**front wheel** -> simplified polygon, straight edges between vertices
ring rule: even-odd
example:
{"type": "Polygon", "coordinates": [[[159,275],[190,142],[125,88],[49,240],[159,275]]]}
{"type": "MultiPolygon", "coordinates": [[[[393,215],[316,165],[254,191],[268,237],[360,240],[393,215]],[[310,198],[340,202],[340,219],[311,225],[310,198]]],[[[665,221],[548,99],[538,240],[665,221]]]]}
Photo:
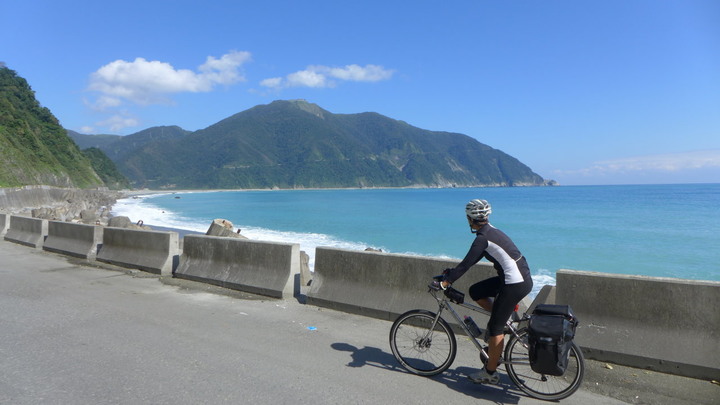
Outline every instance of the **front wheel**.
{"type": "Polygon", "coordinates": [[[426,376],[432,376],[443,372],[451,365],[455,358],[457,349],[456,340],[453,332],[445,320],[439,317],[433,329],[433,325],[437,314],[423,310],[412,310],[401,315],[396,319],[391,328],[389,338],[392,353],[399,363],[407,370],[415,374],[426,376]]]}
{"type": "Polygon", "coordinates": [[[566,398],[573,394],[581,385],[584,374],[584,358],[578,346],[573,343],[570,351],[567,371],[561,376],[553,376],[536,373],[532,370],[529,359],[527,328],[518,332],[518,337],[512,336],[505,349],[505,365],[508,375],[520,390],[533,397],[544,400],[558,400],[566,398]]]}

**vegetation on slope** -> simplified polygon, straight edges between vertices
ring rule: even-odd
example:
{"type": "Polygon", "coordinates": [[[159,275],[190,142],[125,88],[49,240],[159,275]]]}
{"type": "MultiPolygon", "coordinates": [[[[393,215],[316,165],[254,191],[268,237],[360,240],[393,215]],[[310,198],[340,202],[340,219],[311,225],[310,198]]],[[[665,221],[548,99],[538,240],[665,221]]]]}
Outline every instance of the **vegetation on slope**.
{"type": "Polygon", "coordinates": [[[125,137],[133,140],[116,141],[101,147],[117,164],[119,169],[139,187],[160,188],[316,188],[339,187],[395,187],[418,186],[434,187],[544,185],[544,180],[515,158],[461,134],[423,130],[376,113],[348,114],[334,114],[302,99],[261,105],[234,115],[205,129],[191,133],[178,133],[160,138],[139,137],[140,133],[125,137]]]}
{"type": "Polygon", "coordinates": [[[82,150],[83,154],[87,157],[90,162],[93,169],[108,188],[115,190],[127,189],[131,188],[130,181],[118,170],[116,166],[102,150],[92,147],[82,150]]]}
{"type": "Polygon", "coordinates": [[[26,80],[18,76],[16,72],[5,67],[0,67],[0,163],[0,187],[12,187],[26,185],[48,185],[64,187],[93,187],[103,185],[102,181],[93,170],[90,163],[49,110],[39,104],[26,80]]]}

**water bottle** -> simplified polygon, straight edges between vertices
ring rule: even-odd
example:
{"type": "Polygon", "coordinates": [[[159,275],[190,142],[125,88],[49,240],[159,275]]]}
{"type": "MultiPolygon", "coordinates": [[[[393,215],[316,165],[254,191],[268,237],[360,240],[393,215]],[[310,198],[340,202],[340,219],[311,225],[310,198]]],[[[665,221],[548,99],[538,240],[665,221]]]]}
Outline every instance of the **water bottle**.
{"type": "Polygon", "coordinates": [[[473,337],[478,337],[481,335],[481,331],[474,321],[473,321],[471,317],[467,316],[464,317],[464,322],[468,329],[470,333],[473,337]]]}

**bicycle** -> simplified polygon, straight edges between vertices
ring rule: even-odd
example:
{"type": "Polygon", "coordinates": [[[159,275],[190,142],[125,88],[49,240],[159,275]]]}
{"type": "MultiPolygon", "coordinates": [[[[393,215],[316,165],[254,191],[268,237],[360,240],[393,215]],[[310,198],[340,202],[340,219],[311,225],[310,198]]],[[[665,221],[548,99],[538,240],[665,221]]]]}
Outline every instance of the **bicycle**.
{"type": "MultiPolygon", "coordinates": [[[[487,350],[473,334],[452,306],[451,302],[463,308],[490,316],[489,312],[476,305],[464,303],[462,298],[457,297],[465,295],[451,287],[444,291],[435,280],[429,287],[429,292],[439,304],[437,313],[420,309],[411,310],[400,315],[394,322],[390,330],[389,340],[393,355],[408,372],[423,376],[432,376],[442,373],[450,367],[456,357],[457,345],[455,334],[450,326],[442,317],[443,311],[447,310],[480,352],[480,359],[484,365],[488,359],[487,350]]],[[[522,317],[518,317],[517,310],[506,324],[505,335],[509,337],[500,364],[504,364],[508,376],[519,389],[531,397],[544,400],[559,400],[569,397],[580,387],[584,374],[584,358],[579,347],[572,343],[567,370],[562,376],[541,375],[533,371],[530,364],[527,323],[532,315],[525,313],[522,317]]]]}

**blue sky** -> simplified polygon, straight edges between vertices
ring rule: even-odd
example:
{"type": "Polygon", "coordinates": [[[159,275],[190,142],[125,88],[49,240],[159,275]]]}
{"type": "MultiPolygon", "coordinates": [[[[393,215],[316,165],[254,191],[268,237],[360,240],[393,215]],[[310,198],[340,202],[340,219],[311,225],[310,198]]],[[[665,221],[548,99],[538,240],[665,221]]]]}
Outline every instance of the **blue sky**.
{"type": "Polygon", "coordinates": [[[520,159],[541,176],[567,184],[610,184],[720,182],[720,2],[715,0],[491,1],[285,1],[62,1],[0,0],[0,61],[28,80],[41,104],[49,108],[65,128],[86,133],[130,134],[153,126],[176,125],[188,130],[200,130],[247,108],[281,99],[306,99],[333,113],[376,112],[424,129],[464,133],[520,159]]]}

